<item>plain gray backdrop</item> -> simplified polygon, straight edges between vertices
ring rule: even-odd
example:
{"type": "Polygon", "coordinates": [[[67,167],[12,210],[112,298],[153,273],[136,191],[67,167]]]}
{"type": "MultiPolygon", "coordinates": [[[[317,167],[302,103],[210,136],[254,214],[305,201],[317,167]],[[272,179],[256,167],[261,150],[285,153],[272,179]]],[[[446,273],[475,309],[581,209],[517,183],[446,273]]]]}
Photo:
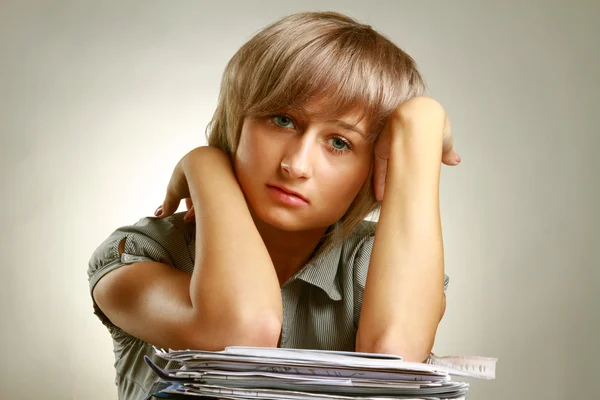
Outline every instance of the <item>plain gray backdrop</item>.
{"type": "Polygon", "coordinates": [[[457,152],[463,157],[460,167],[443,167],[441,195],[446,271],[451,278],[445,316],[439,328],[434,353],[441,355],[479,355],[499,358],[496,381],[471,380],[470,399],[542,399],[591,398],[598,394],[599,322],[599,182],[596,158],[599,146],[600,7],[598,1],[302,1],[217,1],[0,1],[0,180],[1,263],[0,296],[2,359],[0,397],[4,399],[116,399],[111,339],[93,313],[86,272],[89,255],[113,230],[151,214],[161,202],[174,165],[188,150],[205,143],[204,130],[215,108],[222,70],[235,51],[263,26],[288,13],[312,10],[337,10],[375,27],[415,58],[434,96],[444,105],[452,121],[457,152]]]}

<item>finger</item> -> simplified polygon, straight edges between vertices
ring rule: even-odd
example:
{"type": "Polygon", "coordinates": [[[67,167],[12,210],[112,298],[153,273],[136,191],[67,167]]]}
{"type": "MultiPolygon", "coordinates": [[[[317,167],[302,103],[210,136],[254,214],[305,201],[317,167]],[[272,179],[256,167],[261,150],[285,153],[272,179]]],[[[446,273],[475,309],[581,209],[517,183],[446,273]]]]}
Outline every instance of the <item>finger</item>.
{"type": "Polygon", "coordinates": [[[186,205],[186,209],[189,210],[193,207],[192,199],[188,197],[188,198],[185,199],[186,205]]]}
{"type": "Polygon", "coordinates": [[[450,149],[450,150],[442,154],[442,162],[443,164],[451,166],[455,166],[459,164],[461,160],[460,156],[452,149],[450,149]]]}
{"type": "Polygon", "coordinates": [[[166,196],[166,197],[161,207],[162,207],[162,214],[160,215],[161,219],[163,217],[169,216],[175,213],[179,207],[179,205],[181,201],[179,200],[174,200],[174,198],[170,196],[166,196]]]}
{"type": "Polygon", "coordinates": [[[195,212],[192,205],[192,208],[188,210],[184,216],[184,220],[186,221],[190,221],[195,220],[195,212]]]}
{"type": "MultiPolygon", "coordinates": [[[[182,199],[185,197],[181,195],[181,188],[188,183],[181,182],[182,178],[181,177],[182,173],[179,169],[179,163],[174,171],[167,187],[167,191],[162,206],[162,214],[160,217],[168,216],[174,214],[178,209],[182,199]]],[[[184,182],[186,180],[183,178],[184,182]]]]}
{"type": "Polygon", "coordinates": [[[385,188],[385,182],[387,170],[387,159],[375,156],[374,165],[374,189],[375,197],[377,201],[382,201],[383,199],[385,188]]]}
{"type": "Polygon", "coordinates": [[[163,217],[169,216],[175,213],[179,207],[181,202],[181,198],[177,196],[172,188],[171,183],[167,189],[167,193],[163,202],[162,207],[162,214],[160,215],[161,219],[163,217]]]}
{"type": "Polygon", "coordinates": [[[461,160],[460,156],[453,150],[453,146],[454,146],[452,133],[451,124],[447,116],[446,115],[444,130],[443,144],[442,153],[442,163],[451,166],[455,166],[459,164],[461,160]]]}

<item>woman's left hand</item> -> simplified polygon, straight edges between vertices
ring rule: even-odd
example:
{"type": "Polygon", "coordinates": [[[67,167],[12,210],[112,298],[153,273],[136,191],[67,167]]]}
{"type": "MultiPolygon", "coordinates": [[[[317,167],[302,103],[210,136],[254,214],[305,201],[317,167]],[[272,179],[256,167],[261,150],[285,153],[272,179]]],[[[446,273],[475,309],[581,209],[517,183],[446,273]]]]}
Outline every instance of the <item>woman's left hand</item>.
{"type": "MultiPolygon", "coordinates": [[[[387,172],[387,165],[390,153],[390,149],[392,130],[391,126],[392,118],[388,118],[388,120],[377,140],[374,147],[374,188],[376,199],[382,202],[385,185],[385,180],[387,172]]],[[[459,155],[453,150],[453,140],[450,121],[444,110],[445,120],[443,134],[442,156],[441,161],[444,165],[456,166],[460,163],[461,159],[459,155]]],[[[441,106],[435,100],[423,97],[415,97],[401,104],[398,108],[403,107],[407,108],[418,104],[425,108],[431,105],[437,107],[441,106]]]]}

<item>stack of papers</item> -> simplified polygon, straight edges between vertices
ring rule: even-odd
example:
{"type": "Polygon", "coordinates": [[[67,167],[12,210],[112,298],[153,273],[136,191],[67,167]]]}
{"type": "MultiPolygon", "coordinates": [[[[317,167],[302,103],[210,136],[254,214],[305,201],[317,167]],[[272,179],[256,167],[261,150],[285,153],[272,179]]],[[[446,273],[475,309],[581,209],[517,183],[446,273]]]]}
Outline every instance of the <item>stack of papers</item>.
{"type": "Polygon", "coordinates": [[[160,358],[179,361],[182,365],[181,369],[166,370],[159,367],[146,357],[146,361],[160,378],[173,384],[160,393],[165,397],[181,395],[206,396],[230,399],[271,399],[275,400],[290,399],[351,399],[372,400],[407,399],[464,399],[468,388],[468,383],[452,381],[450,375],[459,375],[494,380],[496,359],[477,357],[430,357],[429,363],[416,363],[404,362],[401,357],[381,354],[273,348],[245,347],[236,346],[217,352],[192,350],[178,351],[155,349],[160,358]]]}

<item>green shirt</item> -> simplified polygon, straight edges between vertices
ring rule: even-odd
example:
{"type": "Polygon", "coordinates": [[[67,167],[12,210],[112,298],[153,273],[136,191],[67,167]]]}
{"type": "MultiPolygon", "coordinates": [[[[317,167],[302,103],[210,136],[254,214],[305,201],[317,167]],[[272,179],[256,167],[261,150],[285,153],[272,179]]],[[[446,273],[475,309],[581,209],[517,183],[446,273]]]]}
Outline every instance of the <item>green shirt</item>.
{"type": "MultiPolygon", "coordinates": [[[[356,335],[374,236],[374,234],[352,234],[340,247],[316,256],[281,287],[283,303],[283,319],[281,347],[294,348],[354,351],[356,335]]],[[[195,225],[183,222],[183,212],[163,219],[152,217],[143,218],[133,225],[121,227],[111,234],[94,252],[89,262],[88,275],[91,292],[100,278],[109,272],[124,265],[142,261],[154,261],[167,264],[187,273],[193,273],[195,254],[195,225]],[[126,237],[124,252],[119,256],[118,245],[126,237]]],[[[158,379],[144,361],[142,356],[147,355],[159,366],[169,368],[179,368],[180,364],[174,362],[168,363],[155,356],[153,346],[131,335],[112,324],[94,302],[94,312],[108,329],[113,339],[114,346],[116,377],[119,399],[128,400],[145,399],[158,379]]],[[[363,221],[363,228],[374,228],[374,222],[363,221]]],[[[357,229],[356,232],[374,232],[374,229],[357,229]]],[[[449,284],[445,275],[444,292],[449,284]]]]}

